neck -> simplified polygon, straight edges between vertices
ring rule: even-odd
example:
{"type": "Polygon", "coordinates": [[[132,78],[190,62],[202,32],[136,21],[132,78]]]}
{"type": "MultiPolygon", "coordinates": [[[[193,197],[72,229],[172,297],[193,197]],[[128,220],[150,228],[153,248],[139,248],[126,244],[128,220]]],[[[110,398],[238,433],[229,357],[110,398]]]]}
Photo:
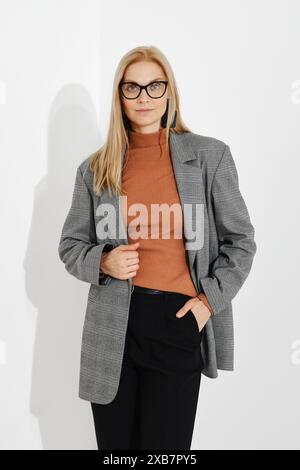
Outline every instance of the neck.
{"type": "Polygon", "coordinates": [[[166,143],[166,134],[167,128],[160,128],[157,132],[145,133],[134,131],[129,130],[128,135],[129,140],[129,144],[131,148],[142,147],[146,147],[158,145],[166,143]]]}

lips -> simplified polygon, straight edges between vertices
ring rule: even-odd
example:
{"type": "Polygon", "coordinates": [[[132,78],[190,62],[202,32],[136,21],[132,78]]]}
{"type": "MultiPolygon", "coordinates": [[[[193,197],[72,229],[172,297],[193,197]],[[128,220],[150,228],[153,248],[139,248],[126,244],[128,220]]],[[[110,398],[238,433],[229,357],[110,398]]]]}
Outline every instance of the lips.
{"type": "Polygon", "coordinates": [[[147,112],[153,110],[151,109],[140,109],[135,111],[139,112],[147,112]]]}

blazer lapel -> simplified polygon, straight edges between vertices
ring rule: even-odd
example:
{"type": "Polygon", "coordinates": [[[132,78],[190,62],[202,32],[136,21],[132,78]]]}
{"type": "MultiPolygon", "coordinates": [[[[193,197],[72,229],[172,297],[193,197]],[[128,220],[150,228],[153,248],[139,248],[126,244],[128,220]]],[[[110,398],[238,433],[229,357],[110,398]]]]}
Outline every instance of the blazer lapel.
{"type": "MultiPolygon", "coordinates": [[[[189,142],[187,133],[181,134],[170,133],[170,151],[176,183],[184,217],[184,234],[190,239],[192,235],[192,231],[196,231],[196,210],[201,212],[204,208],[205,200],[205,195],[203,186],[202,171],[197,165],[192,163],[193,160],[197,160],[197,156],[189,142]],[[191,210],[183,210],[188,205],[190,205],[191,210]]],[[[198,290],[197,282],[193,266],[198,249],[188,248],[187,253],[189,267],[196,289],[198,290]]],[[[201,236],[204,230],[200,230],[197,236],[201,236]]],[[[204,218],[204,210],[203,215],[204,218]]]]}

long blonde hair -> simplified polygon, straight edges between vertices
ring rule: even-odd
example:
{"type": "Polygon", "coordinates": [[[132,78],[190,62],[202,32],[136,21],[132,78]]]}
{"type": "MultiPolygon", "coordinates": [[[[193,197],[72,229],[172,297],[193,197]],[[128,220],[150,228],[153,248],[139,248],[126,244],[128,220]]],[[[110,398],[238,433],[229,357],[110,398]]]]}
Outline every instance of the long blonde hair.
{"type": "Polygon", "coordinates": [[[142,61],[154,61],[160,65],[164,71],[168,81],[169,93],[169,107],[166,128],[167,143],[169,139],[169,132],[173,132],[179,134],[190,131],[183,122],[181,117],[179,103],[180,105],[179,95],[174,75],[171,67],[167,59],[161,51],[156,46],[141,46],[133,49],[126,53],[121,59],[116,71],[113,86],[113,96],[107,140],[101,148],[91,156],[89,164],[90,168],[93,173],[93,190],[98,196],[106,186],[111,197],[111,189],[118,195],[124,195],[121,185],[122,172],[121,163],[122,155],[129,146],[127,130],[124,124],[122,109],[122,104],[119,89],[119,84],[123,78],[127,67],[131,64],[142,61]],[[170,128],[173,121],[175,110],[176,112],[176,127],[170,128]]]}

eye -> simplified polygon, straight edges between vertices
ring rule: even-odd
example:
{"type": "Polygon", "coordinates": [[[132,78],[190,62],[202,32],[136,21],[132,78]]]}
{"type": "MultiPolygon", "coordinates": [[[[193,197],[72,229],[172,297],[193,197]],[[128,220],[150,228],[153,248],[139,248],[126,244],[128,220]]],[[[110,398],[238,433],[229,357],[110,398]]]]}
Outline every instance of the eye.
{"type": "Polygon", "coordinates": [[[156,91],[161,89],[163,85],[161,82],[153,82],[150,87],[150,88],[152,91],[156,91]]]}
{"type": "Polygon", "coordinates": [[[128,83],[130,84],[125,84],[124,87],[125,90],[129,92],[135,92],[139,89],[138,88],[135,84],[128,83]]]}

